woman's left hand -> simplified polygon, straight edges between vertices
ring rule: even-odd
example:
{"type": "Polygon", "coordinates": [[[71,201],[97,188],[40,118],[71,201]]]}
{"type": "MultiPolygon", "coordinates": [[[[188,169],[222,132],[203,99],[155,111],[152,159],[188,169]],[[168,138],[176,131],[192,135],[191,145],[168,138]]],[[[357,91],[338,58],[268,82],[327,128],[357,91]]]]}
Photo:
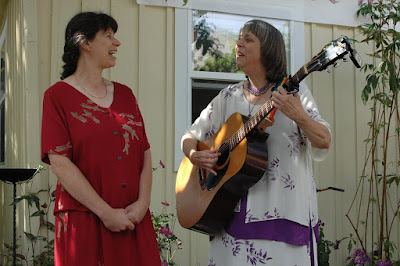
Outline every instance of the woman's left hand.
{"type": "Polygon", "coordinates": [[[273,106],[277,108],[286,116],[295,122],[302,130],[304,132],[311,143],[312,146],[317,148],[324,149],[329,148],[331,141],[331,136],[329,130],[323,125],[309,117],[303,108],[300,100],[300,96],[296,93],[292,94],[288,94],[286,90],[282,87],[279,87],[278,90],[273,92],[271,98],[273,106]]]}
{"type": "Polygon", "coordinates": [[[300,115],[304,115],[305,113],[303,108],[301,104],[299,95],[296,93],[292,94],[288,94],[286,90],[281,86],[279,86],[277,91],[272,92],[272,98],[271,96],[272,104],[272,105],[280,110],[284,115],[293,120],[296,121],[299,116],[300,115]]]}
{"type": "Polygon", "coordinates": [[[148,206],[145,204],[140,203],[142,202],[137,201],[133,203],[127,206],[127,207],[124,209],[128,211],[127,215],[131,222],[135,224],[137,224],[141,222],[146,213],[148,209],[148,206]]]}

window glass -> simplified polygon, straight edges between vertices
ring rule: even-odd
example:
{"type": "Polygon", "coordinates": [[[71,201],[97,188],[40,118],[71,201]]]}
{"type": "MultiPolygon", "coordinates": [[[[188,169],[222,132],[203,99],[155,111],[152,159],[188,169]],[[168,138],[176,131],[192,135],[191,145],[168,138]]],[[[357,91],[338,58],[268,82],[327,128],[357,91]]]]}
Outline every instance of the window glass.
{"type": "MultiPolygon", "coordinates": [[[[244,23],[252,19],[252,17],[204,11],[193,10],[192,16],[193,22],[192,59],[192,70],[197,71],[236,73],[243,73],[236,67],[235,56],[235,46],[240,30],[244,23]]],[[[275,26],[281,32],[284,38],[286,46],[288,65],[290,64],[290,40],[289,21],[266,19],[261,19],[275,26]]]]}
{"type": "Polygon", "coordinates": [[[208,80],[202,79],[192,79],[192,122],[194,122],[199,116],[201,112],[211,101],[219,92],[220,90],[235,82],[227,81],[208,80]]]}
{"type": "MultiPolygon", "coordinates": [[[[0,99],[2,99],[5,94],[5,61],[3,56],[3,52],[1,52],[0,65],[0,99]]],[[[4,45],[3,46],[4,48],[4,45]]]]}
{"type": "MultiPolygon", "coordinates": [[[[235,48],[240,29],[244,23],[254,18],[246,16],[219,13],[206,11],[192,10],[193,28],[193,38],[191,46],[192,56],[192,65],[193,73],[191,77],[192,91],[192,114],[191,120],[193,123],[200,113],[219,92],[230,84],[238,83],[238,80],[220,80],[219,75],[211,74],[216,72],[233,73],[244,73],[236,67],[235,48]],[[210,72],[207,79],[201,79],[196,74],[197,71],[210,72]]],[[[261,19],[276,27],[283,35],[286,47],[288,63],[288,68],[290,64],[290,25],[289,21],[269,19],[261,19]]]]}
{"type": "Polygon", "coordinates": [[[5,61],[5,41],[1,44],[0,55],[0,164],[3,164],[5,161],[5,96],[6,88],[5,84],[6,80],[6,73],[5,68],[6,70],[5,61]]]}

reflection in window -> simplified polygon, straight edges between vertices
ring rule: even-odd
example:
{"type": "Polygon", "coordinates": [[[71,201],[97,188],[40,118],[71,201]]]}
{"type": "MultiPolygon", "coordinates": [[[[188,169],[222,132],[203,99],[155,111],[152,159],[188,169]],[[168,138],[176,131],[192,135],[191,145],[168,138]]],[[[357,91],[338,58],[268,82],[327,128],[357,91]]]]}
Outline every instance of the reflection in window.
{"type": "MultiPolygon", "coordinates": [[[[192,70],[197,71],[236,73],[242,73],[236,65],[235,54],[235,47],[239,32],[244,23],[252,19],[252,17],[195,10],[193,12],[193,32],[192,55],[192,70]]],[[[263,19],[277,28],[282,34],[284,38],[287,52],[288,66],[290,65],[290,46],[289,21],[267,19],[263,19]]]]}

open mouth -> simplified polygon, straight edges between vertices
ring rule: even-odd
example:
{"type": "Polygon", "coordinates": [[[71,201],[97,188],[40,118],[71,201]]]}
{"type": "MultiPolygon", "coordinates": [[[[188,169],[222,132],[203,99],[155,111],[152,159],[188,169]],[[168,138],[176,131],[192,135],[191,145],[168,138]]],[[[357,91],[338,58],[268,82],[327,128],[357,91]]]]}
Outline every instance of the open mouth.
{"type": "Polygon", "coordinates": [[[116,56],[115,55],[117,51],[111,51],[108,53],[112,58],[116,59],[116,56]]]}

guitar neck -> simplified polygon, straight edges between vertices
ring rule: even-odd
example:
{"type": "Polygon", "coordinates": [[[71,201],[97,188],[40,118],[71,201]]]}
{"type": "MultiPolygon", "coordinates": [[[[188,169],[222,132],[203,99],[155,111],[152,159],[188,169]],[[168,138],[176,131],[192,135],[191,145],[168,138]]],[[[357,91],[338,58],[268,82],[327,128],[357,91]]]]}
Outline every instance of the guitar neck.
{"type": "Polygon", "coordinates": [[[258,123],[268,115],[274,108],[272,105],[272,101],[268,100],[256,113],[256,114],[251,117],[230,139],[229,142],[230,150],[232,150],[245,138],[248,133],[256,127],[258,123]]]}
{"type": "Polygon", "coordinates": [[[295,75],[294,75],[283,85],[289,92],[293,90],[293,88],[298,86],[298,85],[309,73],[307,69],[309,68],[307,67],[309,66],[305,65],[297,71],[295,75]]]}
{"type": "MultiPolygon", "coordinates": [[[[229,142],[230,150],[233,150],[246,136],[246,135],[258,125],[260,121],[270,114],[275,108],[272,104],[272,100],[268,100],[243,126],[230,138],[229,142]]],[[[297,87],[300,82],[309,74],[307,70],[307,66],[304,65],[299,71],[284,84],[283,84],[286,89],[290,92],[293,87],[297,87]]]]}

